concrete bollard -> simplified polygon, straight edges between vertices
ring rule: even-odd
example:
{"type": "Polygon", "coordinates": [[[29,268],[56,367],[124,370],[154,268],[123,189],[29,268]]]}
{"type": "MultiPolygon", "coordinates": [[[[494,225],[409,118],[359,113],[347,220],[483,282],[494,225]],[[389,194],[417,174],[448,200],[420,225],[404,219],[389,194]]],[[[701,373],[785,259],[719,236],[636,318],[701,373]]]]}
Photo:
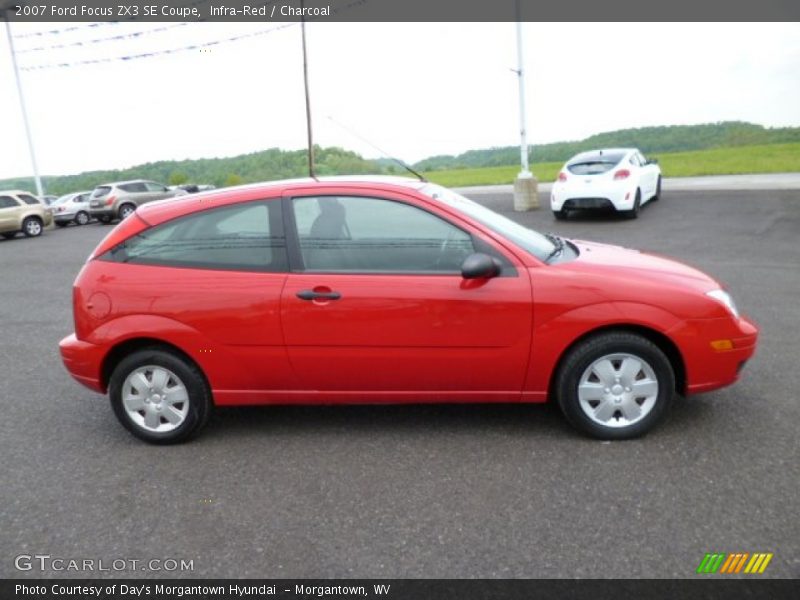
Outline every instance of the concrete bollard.
{"type": "Polygon", "coordinates": [[[531,174],[521,174],[515,179],[514,186],[514,211],[527,211],[533,209],[538,209],[540,206],[538,196],[538,180],[531,174]]]}

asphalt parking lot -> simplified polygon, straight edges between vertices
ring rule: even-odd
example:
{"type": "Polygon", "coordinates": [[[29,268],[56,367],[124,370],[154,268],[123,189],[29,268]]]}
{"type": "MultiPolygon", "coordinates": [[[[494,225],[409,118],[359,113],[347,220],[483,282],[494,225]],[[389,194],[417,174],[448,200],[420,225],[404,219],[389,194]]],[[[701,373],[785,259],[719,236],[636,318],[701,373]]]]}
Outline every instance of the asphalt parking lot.
{"type": "MultiPolygon", "coordinates": [[[[508,194],[483,193],[473,197],[531,227],[572,237],[614,243],[671,255],[707,271],[729,286],[738,305],[762,327],[759,352],[735,387],[675,402],[664,424],[645,439],[607,444],[577,436],[552,406],[273,407],[219,410],[197,441],[174,447],[153,447],[133,439],[115,420],[106,399],[74,383],[61,365],[56,343],[71,330],[71,283],[88,253],[111,228],[97,225],[48,231],[40,239],[1,240],[0,353],[3,387],[0,427],[0,577],[80,576],[86,573],[15,570],[14,557],[23,553],[82,559],[193,559],[194,572],[151,573],[147,576],[242,577],[650,577],[691,577],[706,552],[774,552],[774,557],[763,577],[800,577],[800,405],[798,401],[800,340],[800,191],[666,192],[660,202],[647,205],[635,222],[599,214],[555,223],[548,209],[515,215],[508,194]]],[[[127,570],[99,575],[140,576],[127,570]]]]}

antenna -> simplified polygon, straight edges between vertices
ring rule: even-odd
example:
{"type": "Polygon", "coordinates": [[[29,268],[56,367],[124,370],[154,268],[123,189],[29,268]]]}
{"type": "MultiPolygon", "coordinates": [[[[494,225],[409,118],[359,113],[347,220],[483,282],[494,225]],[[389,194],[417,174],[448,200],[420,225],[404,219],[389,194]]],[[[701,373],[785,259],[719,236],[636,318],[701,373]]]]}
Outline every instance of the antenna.
{"type": "Polygon", "coordinates": [[[332,116],[328,116],[328,119],[349,133],[375,149],[387,158],[396,163],[411,173],[421,181],[427,183],[428,181],[419,173],[403,161],[392,156],[382,149],[369,141],[351,129],[339,122],[335,120],[332,116]]]}
{"type": "Polygon", "coordinates": [[[304,0],[301,0],[300,4],[301,8],[301,21],[302,43],[303,63],[304,83],[306,110],[307,132],[308,162],[309,175],[312,179],[317,180],[315,173],[315,164],[313,140],[308,77],[306,37],[304,10],[304,0]]]}

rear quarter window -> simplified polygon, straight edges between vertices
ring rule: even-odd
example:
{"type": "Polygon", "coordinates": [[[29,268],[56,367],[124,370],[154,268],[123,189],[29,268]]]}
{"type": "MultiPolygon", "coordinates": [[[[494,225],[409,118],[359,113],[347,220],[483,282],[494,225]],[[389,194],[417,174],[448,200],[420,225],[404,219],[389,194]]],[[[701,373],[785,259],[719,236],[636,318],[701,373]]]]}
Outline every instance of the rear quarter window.
{"type": "Polygon", "coordinates": [[[106,253],[101,259],[115,262],[208,269],[281,272],[288,270],[288,264],[280,201],[251,202],[207,210],[175,219],[141,232],[106,253]]]}
{"type": "Polygon", "coordinates": [[[112,188],[109,186],[99,186],[91,193],[91,198],[101,198],[108,195],[111,191],[112,188]]]}

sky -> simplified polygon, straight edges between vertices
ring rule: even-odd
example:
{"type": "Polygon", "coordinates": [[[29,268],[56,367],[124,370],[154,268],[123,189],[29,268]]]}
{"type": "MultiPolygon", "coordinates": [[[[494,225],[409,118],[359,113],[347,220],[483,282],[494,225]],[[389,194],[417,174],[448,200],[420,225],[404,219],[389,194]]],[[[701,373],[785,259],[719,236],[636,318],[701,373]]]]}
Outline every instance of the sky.
{"type": "MultiPolygon", "coordinates": [[[[306,138],[300,26],[294,25],[208,48],[134,60],[26,71],[30,67],[153,52],[275,29],[272,23],[123,23],[87,27],[83,24],[12,23],[12,29],[40,175],[60,175],[100,169],[119,168],[160,160],[232,156],[274,147],[304,149],[306,138]],[[72,32],[33,36],[33,32],[84,25],[72,32]],[[136,32],[143,34],[121,40],[92,41],[136,32]]],[[[529,143],[577,140],[602,131],[633,127],[741,120],[772,127],[800,125],[800,23],[623,23],[527,23],[523,25],[529,143]]],[[[372,159],[382,155],[361,138],[410,163],[432,155],[519,144],[516,27],[515,23],[316,23],[306,25],[315,144],[348,148],[372,159]]],[[[0,178],[31,175],[32,171],[5,31],[0,29],[0,178]]]]}

